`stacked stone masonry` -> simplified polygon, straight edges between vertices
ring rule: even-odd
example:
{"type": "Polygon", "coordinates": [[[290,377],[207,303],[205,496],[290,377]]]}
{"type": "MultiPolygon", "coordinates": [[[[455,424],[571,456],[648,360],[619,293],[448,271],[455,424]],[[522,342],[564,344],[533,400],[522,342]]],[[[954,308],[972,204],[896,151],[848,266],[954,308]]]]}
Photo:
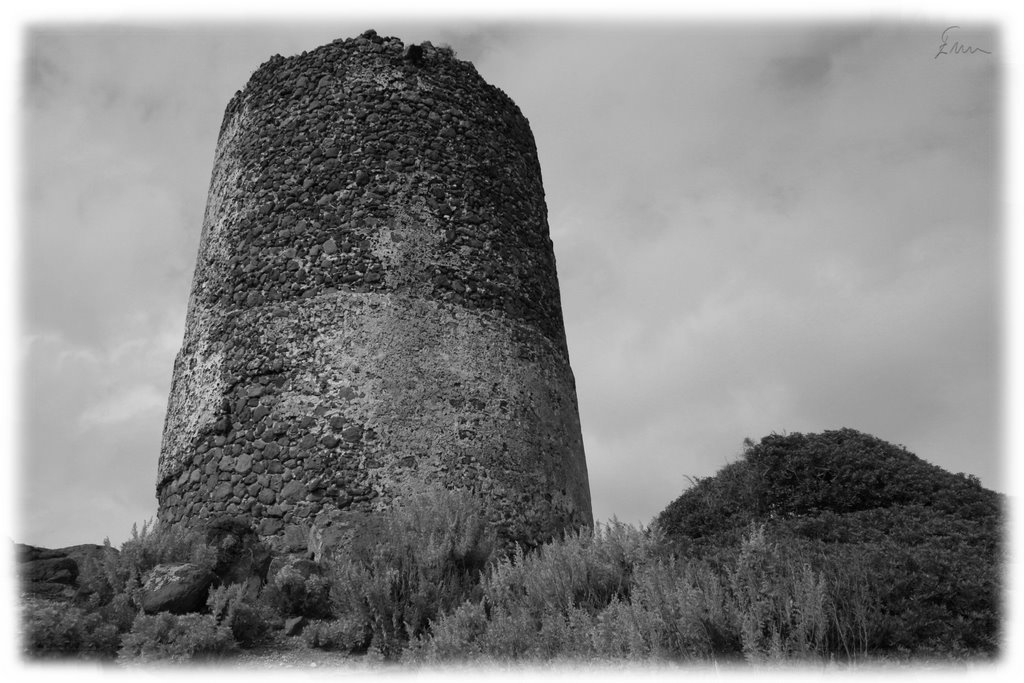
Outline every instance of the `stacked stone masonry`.
{"type": "Polygon", "coordinates": [[[276,56],[261,66],[229,104],[221,128],[182,348],[176,360],[159,465],[157,493],[160,520],[189,523],[224,514],[249,516],[264,537],[280,536],[291,527],[349,529],[363,515],[430,487],[474,490],[504,538],[529,543],[593,522],[573,375],[569,363],[536,145],[526,119],[506,94],[484,82],[472,65],[426,43],[412,46],[368,32],[291,58],[276,56]]]}

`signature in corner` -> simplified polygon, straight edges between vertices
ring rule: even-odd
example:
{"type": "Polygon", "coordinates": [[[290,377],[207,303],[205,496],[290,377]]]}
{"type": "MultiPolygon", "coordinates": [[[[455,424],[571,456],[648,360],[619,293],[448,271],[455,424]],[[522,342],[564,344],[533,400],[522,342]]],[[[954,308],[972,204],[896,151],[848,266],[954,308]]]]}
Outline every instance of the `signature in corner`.
{"type": "Polygon", "coordinates": [[[939,47],[939,49],[933,59],[937,59],[940,55],[959,54],[972,54],[979,52],[991,55],[990,51],[968,45],[962,44],[955,39],[950,45],[950,32],[960,29],[960,26],[953,25],[948,27],[942,32],[941,37],[942,42],[939,47]]]}

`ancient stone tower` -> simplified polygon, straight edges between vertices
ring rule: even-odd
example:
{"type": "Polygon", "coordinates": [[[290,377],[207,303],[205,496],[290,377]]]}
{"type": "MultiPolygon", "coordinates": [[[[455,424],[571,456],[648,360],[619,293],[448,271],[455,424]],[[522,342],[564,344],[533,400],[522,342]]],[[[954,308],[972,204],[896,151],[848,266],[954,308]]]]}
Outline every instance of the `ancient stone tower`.
{"type": "Polygon", "coordinates": [[[281,535],[291,526],[349,528],[367,513],[428,487],[467,489],[480,496],[504,537],[531,542],[592,521],[588,480],[536,147],[527,121],[506,94],[484,82],[472,65],[428,44],[413,46],[369,32],[290,58],[275,57],[261,66],[229,104],[222,124],[181,350],[176,359],[160,458],[157,490],[160,520],[189,523],[224,514],[250,516],[263,536],[281,535]]]}

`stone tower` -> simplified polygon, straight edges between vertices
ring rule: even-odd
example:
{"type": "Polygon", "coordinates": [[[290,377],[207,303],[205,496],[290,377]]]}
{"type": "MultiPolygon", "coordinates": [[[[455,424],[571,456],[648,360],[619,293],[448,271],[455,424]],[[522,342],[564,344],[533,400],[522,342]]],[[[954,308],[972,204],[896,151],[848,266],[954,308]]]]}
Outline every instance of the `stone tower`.
{"type": "Polygon", "coordinates": [[[369,32],[290,58],[272,57],[229,102],[222,124],[181,350],[176,358],[159,465],[157,492],[161,521],[190,523],[225,514],[250,517],[263,537],[279,536],[290,527],[350,529],[364,515],[426,488],[467,489],[479,495],[502,537],[532,544],[564,529],[593,523],[573,374],[570,369],[539,164],[531,131],[519,109],[502,91],[485,83],[473,66],[428,43],[413,46],[369,32]]]}

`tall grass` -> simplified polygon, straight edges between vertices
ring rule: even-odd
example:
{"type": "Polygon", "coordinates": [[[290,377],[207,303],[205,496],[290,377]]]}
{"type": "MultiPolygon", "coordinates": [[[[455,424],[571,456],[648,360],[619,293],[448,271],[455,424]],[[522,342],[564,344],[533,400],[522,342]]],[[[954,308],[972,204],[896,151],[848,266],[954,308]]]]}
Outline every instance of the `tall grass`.
{"type": "Polygon", "coordinates": [[[362,620],[372,633],[373,647],[387,658],[396,657],[408,641],[425,633],[431,620],[473,595],[482,571],[491,557],[495,542],[478,499],[465,492],[433,491],[412,497],[386,513],[371,518],[355,535],[348,557],[332,568],[331,602],[337,615],[362,620]]]}
{"type": "Polygon", "coordinates": [[[808,559],[771,541],[762,526],[752,526],[739,545],[711,559],[664,556],[656,532],[615,522],[566,536],[526,555],[521,551],[493,563],[480,583],[481,595],[443,613],[431,622],[429,632],[416,639],[406,656],[411,661],[596,659],[676,661],[719,659],[760,663],[850,658],[863,653],[876,615],[864,581],[839,582],[857,578],[852,570],[824,572],[813,568],[808,559]]]}

